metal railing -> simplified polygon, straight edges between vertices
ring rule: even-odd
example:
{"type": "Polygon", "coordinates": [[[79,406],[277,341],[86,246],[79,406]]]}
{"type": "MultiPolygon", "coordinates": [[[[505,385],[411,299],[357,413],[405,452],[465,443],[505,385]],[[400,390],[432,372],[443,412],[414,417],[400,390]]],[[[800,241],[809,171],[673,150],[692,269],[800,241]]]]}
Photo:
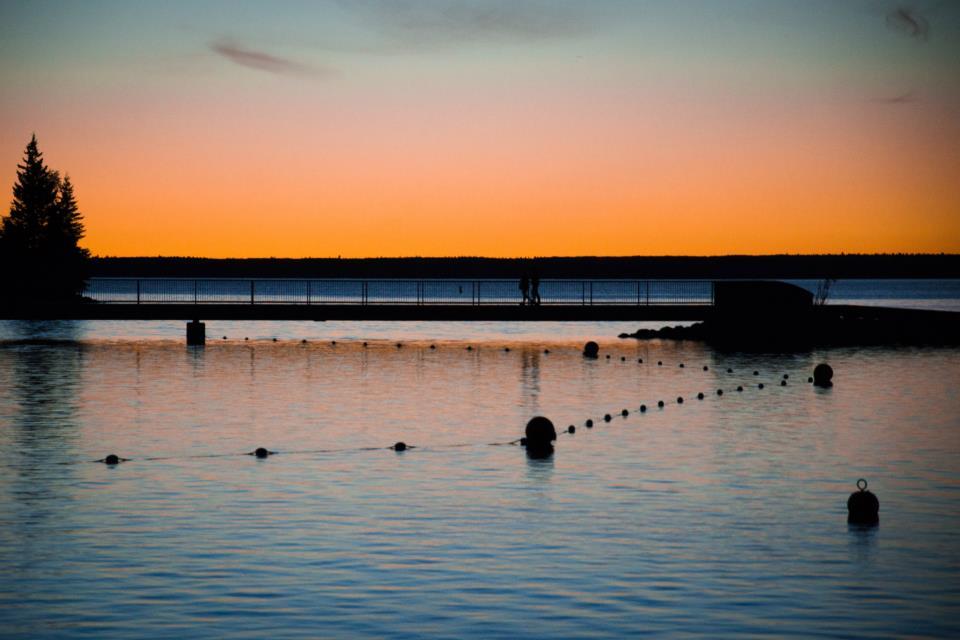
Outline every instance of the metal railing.
{"type": "MultiPolygon", "coordinates": [[[[335,305],[517,305],[523,300],[518,280],[510,279],[196,279],[171,278],[91,278],[83,295],[97,302],[115,304],[280,304],[335,305]]],[[[544,305],[621,306],[714,305],[714,282],[707,280],[582,280],[552,279],[539,282],[539,304],[544,305]]]]}

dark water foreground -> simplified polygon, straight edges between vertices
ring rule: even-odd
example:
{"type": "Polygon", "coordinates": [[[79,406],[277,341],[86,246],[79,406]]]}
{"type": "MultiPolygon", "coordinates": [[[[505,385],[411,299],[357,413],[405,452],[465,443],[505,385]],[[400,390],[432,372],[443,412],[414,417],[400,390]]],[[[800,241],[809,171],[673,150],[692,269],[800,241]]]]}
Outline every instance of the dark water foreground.
{"type": "Polygon", "coordinates": [[[951,637],[960,634],[960,398],[960,353],[955,347],[823,349],[793,355],[726,353],[692,342],[602,340],[599,360],[583,360],[580,339],[511,338],[509,326],[458,339],[423,339],[444,327],[364,328],[301,324],[211,325],[209,333],[229,335],[198,350],[183,347],[180,323],[158,324],[138,338],[108,339],[85,325],[5,326],[0,351],[0,569],[0,636],[41,638],[398,637],[491,638],[691,636],[951,637]],[[530,461],[517,446],[490,446],[518,438],[528,417],[539,413],[578,430],[560,437],[553,458],[530,461]],[[880,527],[861,529],[846,524],[846,499],[862,476],[881,500],[880,527]],[[815,363],[824,360],[834,365],[836,386],[822,391],[804,383],[815,363]],[[131,460],[115,467],[89,462],[113,451],[131,460]],[[258,445],[279,452],[263,461],[244,454],[258,445]],[[400,439],[416,447],[401,454],[385,448],[400,439]]]}

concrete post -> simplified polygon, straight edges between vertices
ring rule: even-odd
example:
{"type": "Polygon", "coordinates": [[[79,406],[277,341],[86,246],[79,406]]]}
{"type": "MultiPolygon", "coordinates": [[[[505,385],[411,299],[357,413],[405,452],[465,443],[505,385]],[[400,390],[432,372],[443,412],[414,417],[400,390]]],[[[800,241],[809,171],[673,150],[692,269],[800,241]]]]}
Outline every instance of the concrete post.
{"type": "Polygon", "coordinates": [[[195,321],[188,322],[186,326],[186,340],[188,346],[205,346],[205,324],[196,320],[195,321]]]}

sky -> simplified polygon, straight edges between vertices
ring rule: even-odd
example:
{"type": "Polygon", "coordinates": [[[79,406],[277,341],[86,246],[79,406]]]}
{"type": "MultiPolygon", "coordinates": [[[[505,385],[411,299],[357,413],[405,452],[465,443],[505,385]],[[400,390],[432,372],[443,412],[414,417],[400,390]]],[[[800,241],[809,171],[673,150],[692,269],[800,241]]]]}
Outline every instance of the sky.
{"type": "Polygon", "coordinates": [[[96,255],[128,256],[285,257],[670,255],[874,252],[960,252],[960,1],[934,0],[902,3],[879,0],[679,0],[675,1],[455,0],[205,1],[0,1],[0,190],[10,198],[17,165],[33,132],[49,166],[71,176],[87,227],[84,243],[96,255]]]}

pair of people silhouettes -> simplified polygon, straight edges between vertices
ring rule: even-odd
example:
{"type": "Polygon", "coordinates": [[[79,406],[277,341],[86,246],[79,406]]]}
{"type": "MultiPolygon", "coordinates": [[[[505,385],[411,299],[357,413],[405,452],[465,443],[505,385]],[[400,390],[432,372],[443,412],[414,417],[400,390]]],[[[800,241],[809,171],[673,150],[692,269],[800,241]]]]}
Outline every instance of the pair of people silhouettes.
{"type": "Polygon", "coordinates": [[[536,306],[541,305],[541,299],[539,289],[540,279],[535,275],[531,277],[524,273],[520,280],[519,287],[522,297],[521,306],[527,305],[536,306]]]}

